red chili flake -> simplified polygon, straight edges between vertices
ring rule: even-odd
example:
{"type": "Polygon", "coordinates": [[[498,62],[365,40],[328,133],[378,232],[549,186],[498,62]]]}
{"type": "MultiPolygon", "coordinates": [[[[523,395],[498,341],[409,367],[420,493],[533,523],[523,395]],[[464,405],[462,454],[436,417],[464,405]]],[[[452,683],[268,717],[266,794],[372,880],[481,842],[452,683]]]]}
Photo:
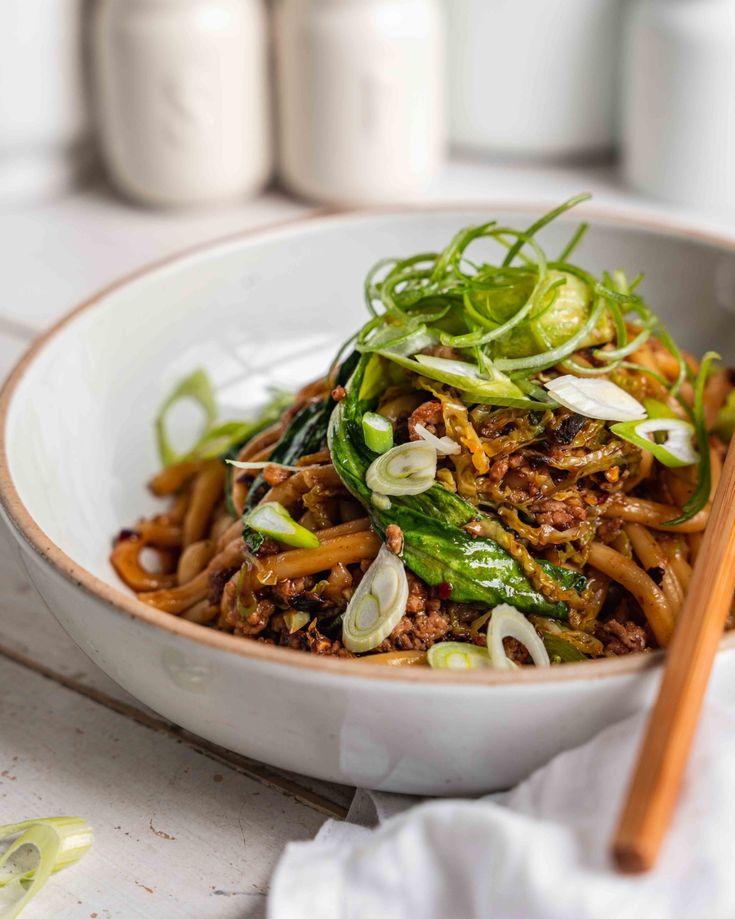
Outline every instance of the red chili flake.
{"type": "Polygon", "coordinates": [[[453,588],[451,584],[447,582],[440,582],[437,586],[437,592],[439,599],[444,600],[449,600],[452,594],[453,588]]]}

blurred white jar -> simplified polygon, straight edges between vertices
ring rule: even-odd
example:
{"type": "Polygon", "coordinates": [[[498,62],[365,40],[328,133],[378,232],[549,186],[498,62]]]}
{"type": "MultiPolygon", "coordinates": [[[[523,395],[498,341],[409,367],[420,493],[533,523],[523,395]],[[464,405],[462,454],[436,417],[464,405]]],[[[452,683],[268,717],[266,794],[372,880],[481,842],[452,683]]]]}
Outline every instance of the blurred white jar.
{"type": "Polygon", "coordinates": [[[119,190],[148,205],[182,206],[221,202],[257,192],[268,177],[271,161],[267,82],[267,23],[263,0],[101,0],[96,15],[94,34],[95,89],[102,148],[110,176],[119,190]]]}
{"type": "Polygon", "coordinates": [[[611,151],[616,141],[616,92],[623,0],[445,0],[448,21],[450,106],[450,138],[455,146],[473,151],[530,157],[565,158],[611,151]]]}
{"type": "Polygon", "coordinates": [[[0,202],[17,204],[53,196],[69,187],[84,168],[88,159],[87,131],[88,123],[86,100],[83,82],[82,0],[0,0],[0,202]]]}
{"type": "Polygon", "coordinates": [[[731,0],[647,0],[633,3],[627,24],[623,105],[623,171],[628,182],[639,189],[673,202],[735,212],[735,3],[731,0]]]}
{"type": "Polygon", "coordinates": [[[294,191],[311,199],[341,204],[372,204],[413,197],[422,191],[441,166],[445,150],[443,29],[439,0],[275,0],[275,34],[279,100],[280,178],[294,191]]]}

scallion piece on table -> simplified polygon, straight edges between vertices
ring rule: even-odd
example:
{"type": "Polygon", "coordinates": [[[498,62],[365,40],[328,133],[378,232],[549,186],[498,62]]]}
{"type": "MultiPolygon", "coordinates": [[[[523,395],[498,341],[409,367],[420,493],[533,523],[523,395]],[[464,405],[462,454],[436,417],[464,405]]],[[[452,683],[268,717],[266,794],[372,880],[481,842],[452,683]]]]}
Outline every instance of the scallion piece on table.
{"type": "Polygon", "coordinates": [[[414,441],[393,448],[373,461],[367,470],[365,481],[368,488],[374,493],[381,495],[395,496],[416,495],[428,490],[435,483],[437,462],[437,452],[435,448],[423,441],[414,441]]]}
{"type": "Polygon", "coordinates": [[[244,517],[244,524],[257,532],[290,546],[298,548],[317,548],[320,544],[318,538],[315,534],[299,524],[293,519],[285,508],[279,502],[266,502],[258,505],[244,517]]]}
{"type": "Polygon", "coordinates": [[[363,434],[366,446],[375,453],[384,454],[393,447],[393,428],[391,422],[386,417],[374,412],[367,412],[363,415],[362,422],[363,434]]]}
{"type": "Polygon", "coordinates": [[[393,630],[405,613],[409,590],[407,575],[403,563],[384,545],[363,577],[344,614],[342,640],[345,647],[355,653],[367,652],[377,647],[393,630]]]}
{"type": "Polygon", "coordinates": [[[695,465],[699,460],[699,456],[692,443],[695,433],[694,426],[680,419],[659,417],[635,422],[625,422],[612,425],[610,430],[618,437],[651,452],[655,458],[665,466],[673,468],[695,465]],[[656,439],[660,434],[666,438],[660,442],[656,439]]]}
{"type": "Polygon", "coordinates": [[[86,821],[78,817],[51,817],[0,826],[0,843],[10,843],[0,856],[0,919],[15,919],[45,884],[52,874],[78,861],[93,844],[93,830],[86,821]]]}

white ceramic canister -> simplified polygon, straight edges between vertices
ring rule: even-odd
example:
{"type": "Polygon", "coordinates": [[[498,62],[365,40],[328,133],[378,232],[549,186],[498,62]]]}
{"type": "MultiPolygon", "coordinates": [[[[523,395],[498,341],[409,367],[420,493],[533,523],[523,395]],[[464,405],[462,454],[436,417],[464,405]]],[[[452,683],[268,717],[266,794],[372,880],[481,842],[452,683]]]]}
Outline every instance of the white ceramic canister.
{"type": "Polygon", "coordinates": [[[99,0],[94,31],[95,88],[103,154],[111,179],[120,190],[146,205],[183,206],[219,202],[250,194],[260,189],[269,175],[271,163],[267,81],[267,22],[263,0],[99,0]]]}
{"type": "Polygon", "coordinates": [[[623,97],[623,173],[628,182],[637,188],[669,201],[697,207],[735,212],[735,2],[731,0],[645,0],[631,5],[626,31],[625,75],[623,97]]]}
{"type": "Polygon", "coordinates": [[[449,54],[450,137],[454,146],[472,151],[510,156],[561,159],[611,151],[616,142],[616,104],[618,69],[624,0],[445,0],[449,54]]]}
{"type": "Polygon", "coordinates": [[[82,0],[1,0],[0,5],[0,203],[18,204],[50,197],[68,188],[83,170],[88,160],[88,116],[83,76],[82,0]]]}
{"type": "Polygon", "coordinates": [[[285,184],[299,194],[312,199],[340,204],[372,204],[410,198],[421,192],[442,164],[445,149],[443,28],[439,0],[275,0],[275,26],[279,112],[279,170],[285,184]]]}

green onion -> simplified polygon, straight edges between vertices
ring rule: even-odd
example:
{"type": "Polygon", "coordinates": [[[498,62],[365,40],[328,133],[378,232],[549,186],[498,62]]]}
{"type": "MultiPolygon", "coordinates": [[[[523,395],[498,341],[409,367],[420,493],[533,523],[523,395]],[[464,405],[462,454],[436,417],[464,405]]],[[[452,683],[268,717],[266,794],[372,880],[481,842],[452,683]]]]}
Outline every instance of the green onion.
{"type": "Polygon", "coordinates": [[[486,648],[480,647],[476,645],[450,641],[436,643],[430,647],[427,653],[428,662],[431,667],[437,669],[466,670],[491,667],[491,661],[486,648]]]}
{"type": "Polygon", "coordinates": [[[385,417],[377,413],[371,412],[366,412],[362,419],[362,424],[363,434],[366,446],[372,451],[379,454],[383,454],[392,448],[393,444],[393,428],[391,422],[385,417]]]}
{"type": "Polygon", "coordinates": [[[437,453],[435,449],[423,441],[416,441],[397,446],[378,457],[367,469],[365,483],[372,492],[381,495],[396,496],[421,494],[433,485],[436,477],[437,453]]]}
{"type": "Polygon", "coordinates": [[[711,489],[711,467],[708,434],[704,409],[704,390],[711,366],[714,361],[719,359],[719,355],[714,352],[707,352],[701,362],[694,386],[694,399],[693,420],[696,434],[699,457],[699,465],[697,486],[693,495],[685,504],[679,517],[671,521],[667,521],[667,525],[677,525],[690,519],[698,513],[708,502],[711,489]]]}
{"type": "Polygon", "coordinates": [[[375,559],[361,580],[345,612],[343,620],[342,642],[346,648],[354,653],[362,653],[375,649],[391,633],[405,613],[409,590],[407,575],[403,564],[384,544],[375,559]]]}
{"type": "Polygon", "coordinates": [[[316,548],[320,545],[318,537],[314,533],[297,523],[279,502],[266,502],[258,505],[243,518],[243,524],[260,533],[287,545],[299,548],[316,548]]]}
{"type": "Polygon", "coordinates": [[[637,446],[650,451],[659,462],[668,467],[674,468],[695,465],[699,460],[699,455],[691,444],[696,429],[687,422],[677,418],[658,417],[639,421],[625,422],[612,425],[610,429],[616,436],[637,446]],[[657,435],[666,435],[663,443],[656,440],[657,435]]]}
{"type": "Polygon", "coordinates": [[[15,919],[30,901],[42,888],[52,874],[78,861],[94,843],[92,829],[86,821],[77,817],[51,817],[0,826],[0,842],[10,842],[9,846],[0,854],[0,918],[5,919],[15,919]]]}
{"type": "Polygon", "coordinates": [[[291,394],[276,392],[257,418],[251,421],[230,421],[215,425],[217,410],[211,384],[205,372],[199,369],[179,383],[162,404],[155,420],[155,427],[158,450],[161,463],[165,467],[190,459],[203,460],[222,457],[235,448],[239,447],[265,428],[276,422],[292,400],[291,394]],[[176,403],[189,399],[196,403],[204,410],[205,422],[200,437],[187,451],[179,452],[172,446],[167,427],[167,414],[176,403]]]}
{"type": "Polygon", "coordinates": [[[207,430],[212,426],[217,414],[213,392],[208,378],[203,370],[198,369],[179,383],[173,391],[164,401],[160,408],[155,420],[155,428],[160,459],[164,467],[180,462],[186,458],[188,450],[180,453],[175,450],[169,438],[166,422],[166,418],[171,408],[178,402],[186,399],[193,400],[203,409],[205,416],[205,424],[202,434],[206,434],[207,430]]]}
{"type": "Polygon", "coordinates": [[[634,421],[645,417],[644,406],[619,386],[607,379],[581,379],[569,374],[555,378],[544,385],[558,403],[578,414],[586,417],[612,421],[634,421]]]}
{"type": "Polygon", "coordinates": [[[504,639],[510,637],[515,639],[525,646],[533,661],[536,666],[550,666],[549,656],[542,640],[529,620],[514,607],[504,602],[493,609],[487,633],[487,646],[492,666],[501,669],[509,669],[513,663],[506,656],[503,644],[504,639]]]}
{"type": "Polygon", "coordinates": [[[735,389],[729,393],[726,403],[721,408],[718,413],[714,428],[714,432],[723,442],[728,443],[732,438],[735,431],[735,389]]]}

